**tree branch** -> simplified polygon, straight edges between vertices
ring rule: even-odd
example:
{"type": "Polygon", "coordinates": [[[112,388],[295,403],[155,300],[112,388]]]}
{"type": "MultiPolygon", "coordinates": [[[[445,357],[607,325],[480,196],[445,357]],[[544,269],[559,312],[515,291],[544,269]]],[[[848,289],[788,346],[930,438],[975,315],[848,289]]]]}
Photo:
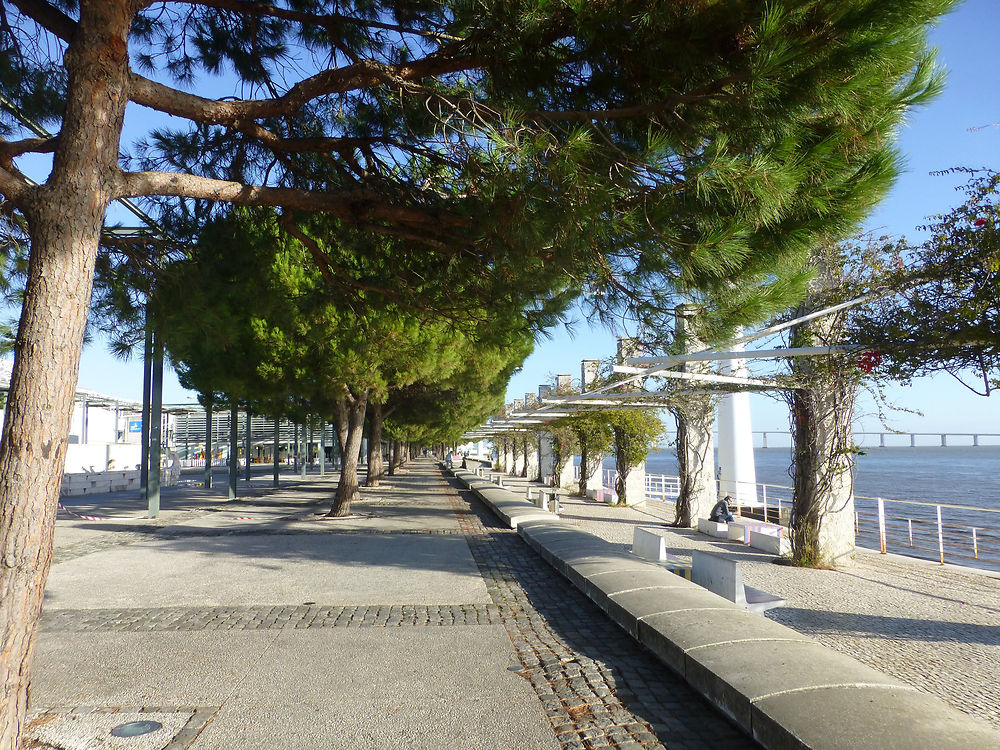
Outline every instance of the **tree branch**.
{"type": "Polygon", "coordinates": [[[0,164],[9,169],[12,168],[12,160],[18,156],[28,153],[53,153],[58,143],[58,136],[47,138],[29,138],[17,141],[0,141],[0,164]]]}
{"type": "Polygon", "coordinates": [[[47,31],[68,43],[73,35],[77,25],[76,21],[51,4],[40,0],[11,0],[12,4],[24,15],[32,20],[47,31]]]}
{"type": "Polygon", "coordinates": [[[630,118],[646,117],[661,111],[672,109],[680,105],[695,102],[721,93],[728,86],[748,79],[747,75],[726,77],[686,94],[679,94],[668,99],[652,103],[612,109],[594,110],[534,111],[526,113],[525,119],[532,120],[564,121],[575,122],[605,121],[630,118]]]}
{"type": "Polygon", "coordinates": [[[142,172],[122,173],[114,198],[156,195],[191,198],[253,206],[275,206],[308,211],[323,211],[353,224],[375,220],[438,231],[443,226],[464,226],[467,222],[463,219],[432,208],[417,208],[387,205],[378,193],[362,190],[331,193],[291,188],[267,187],[169,172],[146,171],[142,172]]]}
{"type": "Polygon", "coordinates": [[[19,207],[37,187],[16,169],[0,164],[0,194],[6,197],[10,202],[19,207]]]}
{"type": "Polygon", "coordinates": [[[255,100],[218,101],[187,93],[156,82],[134,73],[130,75],[130,97],[133,102],[158,111],[208,124],[232,124],[236,121],[289,115],[298,111],[308,102],[321,96],[348,92],[368,88],[381,84],[390,84],[406,87],[409,83],[427,77],[437,76],[474,68],[482,63],[482,59],[471,57],[453,57],[443,51],[407,64],[391,66],[370,59],[340,68],[323,71],[298,82],[281,97],[255,100]]]}

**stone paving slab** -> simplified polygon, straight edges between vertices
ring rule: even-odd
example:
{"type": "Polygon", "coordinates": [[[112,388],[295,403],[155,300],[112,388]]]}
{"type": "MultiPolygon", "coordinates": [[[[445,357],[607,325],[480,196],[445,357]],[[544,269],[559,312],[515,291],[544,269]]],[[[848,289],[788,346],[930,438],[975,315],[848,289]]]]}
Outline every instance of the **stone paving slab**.
{"type": "Polygon", "coordinates": [[[237,683],[261,657],[280,633],[264,631],[242,632],[180,632],[136,633],[55,632],[44,630],[39,634],[32,690],[32,706],[92,706],[221,705],[237,683]]]}
{"type": "Polygon", "coordinates": [[[350,748],[423,747],[558,748],[547,719],[528,682],[507,668],[518,663],[502,626],[453,629],[284,631],[234,689],[222,710],[193,747],[198,748],[316,748],[318,736],[328,738],[327,746],[350,748]],[[269,708],[281,704],[280,712],[269,708]]]}
{"type": "Polygon", "coordinates": [[[102,607],[158,607],[206,605],[335,602],[339,604],[369,604],[376,590],[383,601],[395,603],[488,602],[488,596],[463,537],[444,535],[403,535],[390,537],[368,534],[266,535],[246,534],[214,537],[183,537],[139,543],[98,552],[68,563],[53,566],[46,591],[45,606],[48,610],[102,607]]]}
{"type": "Polygon", "coordinates": [[[172,743],[174,737],[184,729],[191,717],[188,713],[168,712],[121,711],[113,713],[48,713],[35,718],[28,733],[32,739],[68,750],[90,750],[99,745],[108,750],[162,750],[172,743]],[[136,736],[119,737],[111,734],[114,729],[123,725],[137,722],[154,722],[160,726],[152,731],[136,736]]]}
{"type": "Polygon", "coordinates": [[[330,496],[330,480],[316,479],[231,503],[203,494],[184,512],[206,514],[132,522],[126,530],[108,522],[81,527],[79,536],[58,533],[52,593],[41,622],[31,711],[155,711],[182,704],[201,714],[203,731],[177,734],[168,750],[182,750],[197,734],[196,748],[326,747],[395,748],[537,747],[579,750],[601,747],[689,750],[741,750],[754,744],[615,626],[598,608],[558,576],[514,534],[446,485],[429,463],[419,462],[374,497],[366,490],[350,524],[295,521],[324,510],[330,496]],[[471,571],[474,597],[459,586],[471,571]],[[366,586],[365,601],[347,600],[366,586]],[[206,515],[232,514],[225,524],[206,515]],[[414,602],[413,588],[428,598],[414,602]]]}

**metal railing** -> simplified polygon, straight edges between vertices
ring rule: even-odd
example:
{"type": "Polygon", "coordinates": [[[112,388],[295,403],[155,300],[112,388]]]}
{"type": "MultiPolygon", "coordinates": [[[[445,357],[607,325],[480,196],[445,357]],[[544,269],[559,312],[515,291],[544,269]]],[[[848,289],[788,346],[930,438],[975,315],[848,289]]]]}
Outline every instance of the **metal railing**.
{"type": "MultiPolygon", "coordinates": [[[[1000,509],[996,509],[950,504],[855,496],[855,533],[859,544],[876,549],[883,553],[891,552],[921,558],[1000,570],[1000,509]],[[971,520],[976,517],[982,518],[981,524],[971,520]]],[[[791,505],[792,487],[757,483],[759,506],[765,517],[786,524],[791,505]]],[[[646,474],[646,500],[672,502],[679,494],[679,476],[646,474]]],[[[613,488],[615,471],[606,469],[602,475],[604,488],[613,488]]]]}
{"type": "Polygon", "coordinates": [[[943,564],[947,561],[1000,569],[1000,509],[877,498],[855,497],[855,530],[857,538],[871,540],[882,553],[895,552],[938,561],[943,564]],[[980,517],[981,523],[970,522],[970,517],[980,517]]]}

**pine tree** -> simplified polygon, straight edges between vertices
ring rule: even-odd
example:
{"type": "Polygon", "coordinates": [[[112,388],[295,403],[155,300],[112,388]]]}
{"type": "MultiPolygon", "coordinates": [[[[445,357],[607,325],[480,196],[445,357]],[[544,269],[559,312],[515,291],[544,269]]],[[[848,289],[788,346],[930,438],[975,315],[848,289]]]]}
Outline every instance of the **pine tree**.
{"type": "MultiPolygon", "coordinates": [[[[412,269],[433,262],[500,292],[519,280],[561,275],[596,288],[611,309],[627,308],[653,323],[674,288],[719,291],[736,276],[748,282],[729,295],[762,310],[790,291],[789,280],[770,277],[782,258],[857,219],[861,196],[879,174],[879,156],[855,148],[859,132],[879,132],[886,114],[922,93],[932,81],[923,29],[954,0],[817,0],[581,3],[526,0],[240,3],[206,0],[145,6],[126,0],[94,0],[76,5],[38,0],[8,0],[0,32],[0,91],[18,114],[57,128],[56,137],[20,136],[20,120],[7,116],[0,151],[0,196],[27,220],[30,262],[0,457],[0,680],[0,749],[14,747],[23,729],[33,638],[51,554],[51,540],[77,370],[106,209],[113,200],[149,196],[176,198],[179,214],[194,200],[322,212],[358,235],[411,240],[414,249],[376,280],[379,289],[422,300],[412,269]],[[154,130],[123,160],[122,129],[128,103],[190,123],[183,131],[154,130]],[[17,159],[33,152],[53,154],[52,172],[37,185],[18,169],[17,159]],[[872,108],[870,92],[885,93],[884,106],[872,108]],[[226,93],[217,100],[189,92],[196,90],[226,93]]],[[[332,279],[358,292],[371,281],[327,267],[332,279]]]]}

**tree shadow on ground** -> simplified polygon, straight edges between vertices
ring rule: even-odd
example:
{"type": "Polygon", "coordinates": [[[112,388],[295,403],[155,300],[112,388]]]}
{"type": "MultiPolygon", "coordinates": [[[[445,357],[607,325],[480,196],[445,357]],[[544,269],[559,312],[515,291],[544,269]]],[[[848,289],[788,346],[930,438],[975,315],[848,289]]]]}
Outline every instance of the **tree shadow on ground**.
{"type": "Polygon", "coordinates": [[[827,633],[847,633],[875,639],[965,643],[1000,646],[1000,625],[993,625],[858,613],[786,607],[773,613],[771,618],[808,635],[819,635],[827,633]]]}

